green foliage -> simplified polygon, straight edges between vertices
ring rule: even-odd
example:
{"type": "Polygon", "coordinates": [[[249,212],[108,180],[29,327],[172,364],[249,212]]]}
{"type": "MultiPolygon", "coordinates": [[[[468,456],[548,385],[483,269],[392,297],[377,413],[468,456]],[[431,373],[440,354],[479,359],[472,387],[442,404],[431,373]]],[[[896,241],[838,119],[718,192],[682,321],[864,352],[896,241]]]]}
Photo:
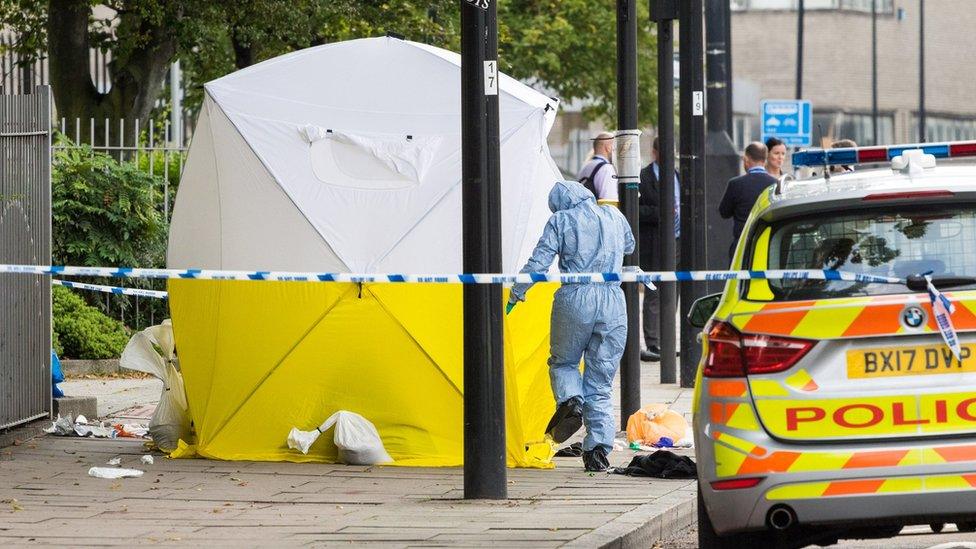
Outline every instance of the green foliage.
{"type": "Polygon", "coordinates": [[[46,36],[44,25],[46,18],[46,10],[42,4],[47,4],[38,0],[0,0],[0,20],[4,27],[16,29],[17,33],[14,44],[10,46],[0,44],[0,56],[4,55],[8,50],[18,52],[20,59],[18,66],[28,66],[39,58],[46,47],[46,36]]]}
{"type": "MultiPolygon", "coordinates": [[[[583,113],[592,118],[600,118],[611,127],[615,127],[616,105],[616,0],[506,0],[498,3],[499,38],[499,66],[503,71],[516,78],[539,82],[564,101],[583,100],[587,103],[583,113]]],[[[638,2],[638,110],[640,125],[652,124],[657,118],[657,82],[656,35],[652,31],[654,25],[649,19],[647,2],[638,2]]]]}
{"type": "Polygon", "coordinates": [[[61,286],[53,286],[52,309],[55,348],[60,358],[87,359],[119,358],[129,338],[129,332],[121,322],[108,317],[95,308],[85,303],[84,299],[61,286]]]}
{"type": "MultiPolygon", "coordinates": [[[[175,38],[175,58],[181,59],[187,90],[184,105],[194,111],[202,103],[203,83],[257,62],[295,50],[331,42],[397,33],[408,39],[458,51],[460,46],[460,3],[456,0],[292,0],[285,9],[278,0],[215,0],[207,2],[188,0],[120,0],[102,3],[118,12],[108,20],[91,22],[88,40],[111,50],[116,74],[138,52],[175,38]]],[[[616,0],[503,0],[498,2],[500,68],[515,77],[535,82],[567,102],[581,99],[587,103],[586,114],[592,118],[601,117],[612,126],[616,100],[616,0]]],[[[641,125],[656,121],[656,41],[646,2],[638,2],[639,110],[641,125]]],[[[0,12],[14,31],[24,33],[30,45],[46,44],[47,0],[0,0],[0,12]]]]}
{"type": "Polygon", "coordinates": [[[55,264],[70,265],[164,267],[167,226],[157,206],[161,201],[161,182],[131,163],[117,161],[108,155],[94,152],[87,145],[60,149],[55,153],[52,183],[53,243],[52,256],[55,264]]]}
{"type": "MultiPolygon", "coordinates": [[[[103,266],[164,267],[168,229],[162,213],[163,180],[148,173],[133,162],[118,162],[109,155],[93,152],[89,146],[60,147],[55,154],[52,178],[52,214],[53,220],[52,261],[58,265],[103,266]]],[[[136,298],[83,292],[84,300],[91,304],[102,304],[108,299],[110,315],[138,329],[146,327],[152,319],[162,319],[168,316],[167,300],[142,299],[135,314],[136,298]]],[[[123,285],[101,279],[93,279],[86,282],[164,290],[164,281],[141,279],[126,279],[123,285]]],[[[160,156],[154,164],[154,170],[161,174],[164,162],[160,156]]],[[[179,170],[171,164],[169,173],[175,178],[179,170]]],[[[72,145],[65,138],[59,138],[59,145],[72,145]]],[[[175,184],[170,190],[172,199],[176,192],[175,184]]],[[[148,163],[144,155],[139,161],[148,163]]]]}
{"type": "MultiPolygon", "coordinates": [[[[165,152],[159,149],[149,152],[142,152],[137,160],[133,161],[138,170],[144,173],[154,175],[156,189],[161,201],[167,190],[169,199],[169,211],[172,211],[180,180],[180,176],[184,158],[180,152],[176,151],[165,152]],[[168,189],[163,185],[168,183],[168,189]]],[[[157,205],[157,210],[162,207],[157,205]]]]}
{"type": "Polygon", "coordinates": [[[60,341],[57,331],[52,330],[52,347],[56,353],[59,357],[63,356],[63,347],[60,341]]]}

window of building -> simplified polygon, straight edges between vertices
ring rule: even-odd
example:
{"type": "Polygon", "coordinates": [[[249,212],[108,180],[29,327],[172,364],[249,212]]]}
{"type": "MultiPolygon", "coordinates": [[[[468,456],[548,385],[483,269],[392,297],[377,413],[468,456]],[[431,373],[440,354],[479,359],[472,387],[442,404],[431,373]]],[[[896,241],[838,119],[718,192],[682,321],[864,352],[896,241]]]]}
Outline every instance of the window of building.
{"type": "Polygon", "coordinates": [[[732,138],[735,145],[738,150],[743,150],[751,142],[758,141],[760,138],[761,129],[759,124],[758,117],[753,115],[735,114],[733,118],[733,134],[732,138]]]}
{"type": "Polygon", "coordinates": [[[873,135],[873,122],[871,114],[835,112],[831,113],[814,113],[813,144],[825,143],[840,139],[852,139],[860,146],[866,146],[888,144],[892,143],[894,138],[894,121],[890,115],[879,115],[878,122],[878,132],[879,142],[875,143],[873,135]]]}
{"type": "MultiPolygon", "coordinates": [[[[953,141],[964,140],[972,140],[976,139],[976,120],[972,119],[958,119],[946,117],[930,116],[926,116],[926,141],[931,142],[953,141]]],[[[918,134],[918,116],[915,116],[912,130],[913,140],[917,142],[922,140],[918,134]]]]}
{"type": "MultiPolygon", "coordinates": [[[[870,13],[872,8],[872,0],[805,0],[805,10],[846,10],[858,12],[870,13]]],[[[760,10],[797,10],[799,0],[732,0],[732,10],[737,11],[760,10]]],[[[894,0],[877,0],[877,7],[878,13],[885,14],[894,14],[894,0]]]]}
{"type": "MultiPolygon", "coordinates": [[[[852,139],[861,146],[874,146],[872,118],[871,114],[835,112],[814,112],[812,146],[819,146],[841,139],[852,139]]],[[[733,140],[737,148],[741,150],[750,142],[760,140],[762,132],[757,115],[735,114],[733,124],[733,140]]],[[[894,137],[894,121],[891,115],[879,115],[879,144],[892,144],[894,137]]],[[[976,121],[973,128],[976,132],[976,121]]],[[[931,120],[927,123],[931,126],[931,120]]]]}

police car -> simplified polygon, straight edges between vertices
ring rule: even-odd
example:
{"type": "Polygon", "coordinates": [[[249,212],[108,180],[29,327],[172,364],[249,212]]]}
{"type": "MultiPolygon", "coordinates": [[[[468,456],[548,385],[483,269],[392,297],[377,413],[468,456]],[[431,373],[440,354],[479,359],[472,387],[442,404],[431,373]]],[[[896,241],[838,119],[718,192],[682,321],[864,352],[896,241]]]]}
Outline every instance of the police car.
{"type": "Polygon", "coordinates": [[[783,181],[759,197],[736,249],[732,268],[751,271],[813,269],[898,279],[892,283],[822,279],[754,279],[728,282],[722,294],[701,299],[692,308],[692,323],[703,327],[703,353],[696,384],[694,428],[699,472],[699,542],[701,547],[800,546],[810,543],[828,544],[843,538],[879,538],[895,536],[904,525],[955,523],[962,532],[976,529],[976,167],[935,160],[976,155],[976,142],[805,151],[796,153],[793,164],[817,167],[828,175],[801,181],[783,181]],[[883,167],[830,175],[836,167],[881,162],[883,167]],[[950,326],[936,324],[951,307],[950,326]]]}

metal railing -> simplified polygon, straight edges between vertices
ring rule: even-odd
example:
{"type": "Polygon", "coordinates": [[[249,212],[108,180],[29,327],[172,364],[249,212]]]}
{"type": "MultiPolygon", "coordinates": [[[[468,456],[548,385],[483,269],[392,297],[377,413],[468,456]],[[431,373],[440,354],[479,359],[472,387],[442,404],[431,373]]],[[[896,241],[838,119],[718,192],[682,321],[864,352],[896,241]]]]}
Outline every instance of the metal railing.
{"type": "Polygon", "coordinates": [[[69,144],[55,143],[52,147],[54,151],[89,148],[92,153],[107,153],[121,161],[132,162],[148,173],[162,178],[162,197],[161,209],[167,223],[171,216],[171,207],[175,197],[171,195],[170,179],[180,177],[184,166],[191,129],[184,126],[178,135],[184,136],[184,142],[175,142],[173,129],[169,120],[164,121],[118,120],[105,119],[100,121],[91,118],[84,122],[79,117],[71,121],[63,117],[58,124],[58,131],[69,140],[69,144]]]}
{"type": "MultiPolygon", "coordinates": [[[[133,164],[141,170],[156,176],[162,199],[157,205],[168,226],[175,197],[176,186],[184,166],[192,128],[184,127],[182,132],[174,132],[170,120],[78,119],[71,120],[63,118],[57,122],[55,129],[68,140],[55,142],[51,147],[56,166],[58,151],[78,150],[96,154],[107,154],[119,161],[133,164]],[[182,136],[183,142],[177,141],[176,136],[182,136]]],[[[157,323],[167,316],[167,302],[138,296],[106,294],[97,298],[101,310],[106,314],[120,320],[135,331],[157,323]]],[[[151,281],[145,285],[153,290],[165,290],[165,282],[151,281]]],[[[89,298],[90,303],[96,300],[89,298]]]]}
{"type": "MultiPolygon", "coordinates": [[[[0,95],[0,261],[23,260],[50,260],[51,256],[50,88],[41,86],[28,95],[0,95]]],[[[0,430],[51,415],[51,285],[47,276],[28,275],[0,278],[0,430]]]]}
{"type": "MultiPolygon", "coordinates": [[[[27,62],[22,56],[17,53],[16,48],[19,37],[10,32],[0,32],[0,94],[29,94],[34,85],[49,85],[49,64],[46,52],[39,51],[32,62],[27,62]]],[[[95,48],[89,48],[89,64],[92,81],[98,93],[107,93],[111,87],[109,65],[112,59],[112,53],[109,49],[95,48]]]]}

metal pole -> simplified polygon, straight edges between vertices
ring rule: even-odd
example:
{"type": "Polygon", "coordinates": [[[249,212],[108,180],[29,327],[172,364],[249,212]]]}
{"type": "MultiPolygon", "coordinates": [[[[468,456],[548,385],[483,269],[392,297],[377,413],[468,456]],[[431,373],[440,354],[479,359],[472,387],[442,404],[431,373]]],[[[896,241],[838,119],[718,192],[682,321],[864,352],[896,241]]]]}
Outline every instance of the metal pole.
{"type": "Polygon", "coordinates": [[[927,138],[925,83],[925,0],[920,0],[919,8],[920,12],[919,17],[919,109],[918,119],[919,129],[919,141],[925,143],[927,138]]]}
{"type": "MultiPolygon", "coordinates": [[[[676,262],[674,176],[674,83],[673,56],[673,19],[663,19],[658,22],[658,84],[659,188],[659,236],[661,260],[658,268],[664,271],[676,271],[676,262]]],[[[676,333],[677,289],[675,284],[663,283],[658,285],[660,309],[659,327],[661,383],[676,383],[677,356],[676,333]]]]}
{"type": "Polygon", "coordinates": [[[872,0],[871,8],[872,10],[872,114],[873,142],[874,146],[879,144],[879,131],[878,92],[878,63],[877,40],[877,0],[872,0]]]}
{"type": "MultiPolygon", "coordinates": [[[[717,215],[718,206],[725,189],[725,182],[739,174],[741,158],[732,140],[733,131],[732,118],[732,86],[730,25],[731,7],[727,0],[705,0],[706,67],[707,95],[706,171],[703,179],[711,185],[706,191],[705,229],[707,236],[707,248],[705,256],[705,268],[719,270],[729,268],[727,251],[731,245],[731,233],[727,230],[728,222],[717,215]]],[[[682,323],[681,355],[696,359],[700,349],[693,332],[690,337],[685,331],[694,329],[682,323]]],[[[720,291],[724,284],[717,282],[691,284],[696,298],[707,293],[720,291]]],[[[692,300],[686,295],[681,300],[688,302],[692,300]]]]}
{"type": "MultiPolygon", "coordinates": [[[[637,95],[637,21],[636,0],[617,0],[617,80],[618,130],[636,130],[638,126],[637,95]]],[[[627,312],[628,324],[627,339],[620,367],[621,407],[621,426],[625,428],[628,417],[641,407],[640,384],[640,312],[638,287],[634,284],[625,284],[623,288],[627,312]]],[[[639,165],[637,174],[618,173],[618,177],[626,182],[620,190],[622,210],[637,241],[639,234],[638,213],[639,165]]],[[[636,246],[634,252],[624,258],[624,266],[639,266],[639,251],[636,246]]]]}
{"type": "MultiPolygon", "coordinates": [[[[702,269],[706,266],[707,250],[707,218],[715,213],[706,210],[704,90],[703,15],[703,0],[686,0],[681,3],[679,28],[680,32],[680,86],[681,224],[681,237],[680,270],[702,269]]],[[[682,323],[682,349],[696,349],[682,354],[680,382],[682,387],[693,387],[697,368],[697,344],[694,340],[696,332],[686,325],[685,319],[695,296],[695,289],[690,283],[681,283],[680,292],[682,323]]]]}
{"type": "Polygon", "coordinates": [[[798,0],[798,19],[797,42],[796,77],[796,99],[802,99],[803,95],[803,69],[804,47],[804,28],[805,6],[804,0],[798,0]]]}
{"type": "Polygon", "coordinates": [[[724,131],[731,134],[732,128],[731,121],[731,89],[728,84],[731,72],[731,66],[727,64],[729,53],[727,49],[728,37],[728,14],[724,11],[729,8],[729,2],[725,0],[707,0],[705,9],[707,28],[706,38],[707,100],[708,110],[707,125],[708,131],[724,131]]]}
{"type": "Polygon", "coordinates": [[[724,22],[725,44],[724,43],[726,53],[725,60],[726,94],[728,107],[727,112],[726,132],[729,136],[733,136],[734,130],[733,88],[732,59],[732,47],[731,2],[723,1],[719,7],[721,9],[724,22]]]}
{"type": "MultiPolygon", "coordinates": [[[[496,46],[495,14],[461,0],[461,57],[462,195],[463,266],[466,273],[490,272],[494,269],[501,270],[499,247],[500,240],[499,195],[497,96],[491,108],[485,94],[497,91],[497,59],[487,57],[489,45],[496,46]],[[490,80],[489,68],[493,71],[494,79],[490,80]]],[[[501,289],[494,285],[465,285],[463,289],[464,351],[464,498],[469,499],[502,499],[507,498],[504,393],[501,289]]]]}
{"type": "Polygon", "coordinates": [[[172,134],[173,145],[179,147],[183,146],[184,142],[183,129],[183,112],[182,101],[183,97],[182,80],[182,74],[180,60],[175,60],[170,67],[170,73],[171,125],[173,129],[172,134]]]}

